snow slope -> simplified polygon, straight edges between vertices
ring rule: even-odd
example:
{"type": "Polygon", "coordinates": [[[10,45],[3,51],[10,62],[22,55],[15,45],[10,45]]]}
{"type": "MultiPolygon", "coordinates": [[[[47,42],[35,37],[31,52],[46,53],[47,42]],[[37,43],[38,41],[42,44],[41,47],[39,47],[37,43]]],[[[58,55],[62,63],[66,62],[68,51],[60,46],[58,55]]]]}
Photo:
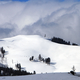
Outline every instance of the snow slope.
{"type": "Polygon", "coordinates": [[[48,72],[46,73],[59,72],[69,72],[73,66],[74,65],[76,69],[76,72],[80,72],[80,47],[78,46],[71,46],[54,43],[41,37],[37,35],[20,35],[13,37],[0,40],[0,47],[4,46],[2,47],[7,51],[7,55],[5,55],[6,59],[6,61],[9,67],[13,67],[15,70],[15,64],[17,63],[21,63],[22,68],[26,69],[27,71],[32,72],[33,72],[35,69],[36,73],[40,74],[38,73],[44,73],[48,72]],[[40,53],[42,57],[45,58],[50,57],[51,59],[51,63],[52,64],[48,65],[42,62],[38,61],[29,61],[29,59],[31,56],[35,56],[33,57],[37,60],[39,55],[40,53]]]}
{"type": "Polygon", "coordinates": [[[80,77],[74,76],[70,74],[64,73],[50,73],[46,74],[39,74],[35,75],[21,76],[14,76],[6,77],[8,76],[3,77],[5,76],[1,77],[0,76],[0,80],[4,80],[2,79],[7,80],[80,80],[80,77]]]}

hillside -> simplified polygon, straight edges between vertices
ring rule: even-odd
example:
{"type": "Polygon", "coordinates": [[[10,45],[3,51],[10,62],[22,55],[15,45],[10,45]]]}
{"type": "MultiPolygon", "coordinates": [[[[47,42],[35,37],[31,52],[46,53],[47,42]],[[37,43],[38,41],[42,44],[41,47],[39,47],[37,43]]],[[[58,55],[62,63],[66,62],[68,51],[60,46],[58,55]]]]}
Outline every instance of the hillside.
{"type": "Polygon", "coordinates": [[[4,46],[2,47],[6,50],[7,54],[5,55],[6,59],[7,60],[3,62],[6,63],[9,67],[13,67],[15,70],[15,64],[20,63],[23,69],[25,69],[30,72],[36,71],[36,73],[44,73],[48,72],[46,73],[57,72],[69,72],[73,66],[74,65],[76,69],[76,72],[80,72],[80,48],[79,46],[75,46],[65,45],[54,43],[41,37],[37,35],[19,35],[14,37],[8,38],[7,38],[0,40],[0,47],[4,46]],[[38,61],[38,57],[40,53],[42,57],[45,58],[49,57],[51,58],[51,62],[50,65],[46,64],[42,62],[38,61]],[[29,61],[29,58],[32,56],[34,56],[35,61],[29,61]]]}

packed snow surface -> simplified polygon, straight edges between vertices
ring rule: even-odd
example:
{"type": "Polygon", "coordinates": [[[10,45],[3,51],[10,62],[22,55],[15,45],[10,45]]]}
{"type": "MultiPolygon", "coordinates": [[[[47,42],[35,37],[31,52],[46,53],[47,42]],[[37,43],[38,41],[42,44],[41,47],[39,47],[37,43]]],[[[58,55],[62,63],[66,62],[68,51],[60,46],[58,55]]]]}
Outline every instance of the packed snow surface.
{"type": "MultiPolygon", "coordinates": [[[[15,64],[20,63],[23,69],[24,69],[29,72],[37,71],[36,72],[37,74],[44,73],[60,72],[68,72],[73,69],[72,68],[74,65],[76,69],[76,72],[80,72],[80,46],[78,46],[65,45],[54,43],[44,38],[37,35],[19,35],[14,37],[8,38],[7,38],[0,40],[0,47],[2,47],[6,50],[5,59],[3,63],[5,64],[5,63],[9,66],[7,67],[11,67],[15,69],[16,69],[15,66],[15,64]],[[41,55],[44,59],[50,57],[51,60],[50,65],[49,65],[38,60],[38,57],[40,53],[41,55]],[[34,61],[30,61],[29,58],[32,56],[34,56],[35,61],[34,59],[34,61]]],[[[51,73],[50,75],[52,75],[51,73]]],[[[54,80],[54,77],[53,78],[54,80]]]]}
{"type": "Polygon", "coordinates": [[[2,79],[7,80],[80,80],[80,77],[71,75],[72,74],[62,73],[49,73],[47,74],[39,74],[35,75],[21,76],[13,76],[9,77],[5,76],[0,77],[0,80],[4,80],[2,79]]]}

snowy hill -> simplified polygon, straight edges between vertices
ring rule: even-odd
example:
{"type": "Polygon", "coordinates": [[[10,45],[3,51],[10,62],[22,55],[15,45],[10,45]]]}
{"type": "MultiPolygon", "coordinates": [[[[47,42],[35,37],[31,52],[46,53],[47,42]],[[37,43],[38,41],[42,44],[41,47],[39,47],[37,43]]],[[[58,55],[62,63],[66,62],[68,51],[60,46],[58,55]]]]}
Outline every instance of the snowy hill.
{"type": "Polygon", "coordinates": [[[23,68],[30,72],[33,72],[35,69],[36,73],[44,73],[48,72],[46,73],[57,72],[69,72],[73,66],[74,65],[76,69],[77,72],[80,72],[80,47],[78,46],[71,46],[54,43],[41,37],[37,35],[19,35],[14,37],[13,37],[0,40],[0,47],[2,47],[3,45],[3,47],[7,52],[6,56],[5,54],[7,64],[9,67],[13,67],[15,70],[15,64],[20,63],[22,67],[23,68]],[[42,62],[38,61],[38,57],[40,53],[42,57],[45,58],[49,57],[51,58],[51,62],[50,65],[46,64],[42,62]],[[32,56],[34,56],[34,59],[36,59],[36,61],[31,61],[28,59],[32,56]]]}

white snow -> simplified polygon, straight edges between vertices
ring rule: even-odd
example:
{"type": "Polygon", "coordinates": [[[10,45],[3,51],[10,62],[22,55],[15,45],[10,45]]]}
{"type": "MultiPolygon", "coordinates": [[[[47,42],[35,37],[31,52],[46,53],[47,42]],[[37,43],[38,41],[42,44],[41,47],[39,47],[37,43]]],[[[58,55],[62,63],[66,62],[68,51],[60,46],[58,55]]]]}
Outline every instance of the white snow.
{"type": "Polygon", "coordinates": [[[3,47],[6,51],[5,60],[6,58],[6,63],[8,66],[13,68],[16,69],[15,66],[15,64],[20,63],[22,67],[23,68],[27,70],[29,72],[31,72],[36,71],[37,75],[23,76],[17,77],[0,77],[0,80],[4,78],[4,79],[6,78],[6,80],[18,80],[18,78],[20,78],[19,80],[22,80],[24,76],[24,79],[25,80],[33,80],[31,79],[35,80],[35,78],[39,80],[55,80],[53,79],[60,80],[65,80],[63,79],[70,80],[80,80],[79,77],[80,79],[80,77],[73,76],[67,73],[55,73],[58,72],[67,72],[71,71],[73,66],[75,66],[76,70],[76,72],[80,72],[80,46],[63,45],[61,44],[54,43],[44,38],[37,35],[19,35],[14,37],[8,38],[7,38],[0,40],[0,47],[3,47]],[[49,57],[51,58],[51,62],[50,65],[47,64],[39,61],[38,58],[38,57],[40,53],[43,58],[47,58],[49,57]],[[35,56],[34,57],[36,61],[29,61],[29,59],[31,56],[35,56]],[[49,74],[44,74],[47,73],[49,74]],[[58,76],[60,77],[57,77],[58,76]]]}
{"type": "Polygon", "coordinates": [[[13,67],[15,70],[15,64],[20,63],[22,67],[26,69],[27,71],[32,72],[35,70],[37,74],[38,73],[44,73],[48,72],[46,73],[57,72],[69,72],[73,66],[74,65],[76,69],[77,72],[80,72],[80,47],[78,46],[71,46],[54,43],[41,37],[37,35],[19,35],[11,38],[7,38],[2,40],[0,40],[0,47],[4,46],[2,47],[8,52],[7,55],[4,56],[7,58],[7,63],[9,67],[13,67]],[[51,59],[51,63],[52,64],[48,65],[42,62],[38,61],[39,62],[33,61],[29,61],[29,58],[32,56],[34,56],[35,60],[36,58],[37,60],[40,53],[42,57],[45,58],[50,57],[51,59]]]}
{"type": "Polygon", "coordinates": [[[9,76],[11,77],[7,76],[9,77],[5,76],[0,77],[0,80],[80,80],[80,77],[71,75],[72,74],[62,73],[49,73],[47,74],[38,74],[34,75],[20,76],[9,76]]]}

